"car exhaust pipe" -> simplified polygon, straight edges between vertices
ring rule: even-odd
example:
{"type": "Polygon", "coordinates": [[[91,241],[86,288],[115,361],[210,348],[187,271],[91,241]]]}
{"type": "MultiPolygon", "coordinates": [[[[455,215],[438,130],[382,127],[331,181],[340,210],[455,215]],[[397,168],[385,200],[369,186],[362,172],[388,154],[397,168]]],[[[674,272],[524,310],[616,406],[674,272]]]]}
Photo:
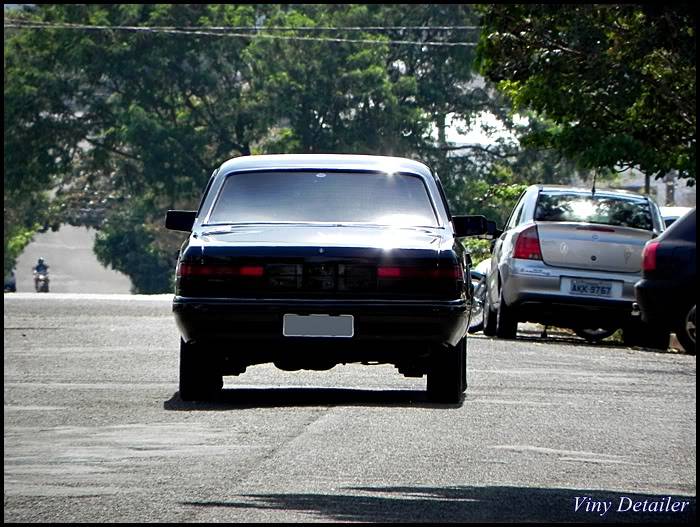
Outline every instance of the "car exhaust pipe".
{"type": "Polygon", "coordinates": [[[637,317],[641,316],[641,313],[639,305],[637,302],[633,302],[632,306],[632,310],[631,314],[633,317],[637,317]]]}

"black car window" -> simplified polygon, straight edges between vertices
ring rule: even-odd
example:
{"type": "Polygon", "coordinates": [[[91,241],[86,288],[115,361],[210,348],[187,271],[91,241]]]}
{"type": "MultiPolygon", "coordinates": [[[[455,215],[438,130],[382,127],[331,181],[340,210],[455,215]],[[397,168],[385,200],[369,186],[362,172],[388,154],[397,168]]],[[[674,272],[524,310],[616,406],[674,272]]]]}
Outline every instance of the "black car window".
{"type": "Polygon", "coordinates": [[[525,197],[524,199],[525,193],[520,196],[518,203],[511,213],[506,225],[506,229],[511,229],[519,224],[522,213],[524,207],[525,197]]]}
{"type": "Polygon", "coordinates": [[[212,173],[204,190],[197,210],[198,211],[197,216],[200,214],[208,193],[215,179],[218,169],[212,173]]]}
{"type": "Polygon", "coordinates": [[[426,226],[438,226],[436,215],[424,182],[420,177],[404,174],[307,171],[272,171],[266,172],[233,173],[225,181],[208,220],[208,224],[262,222],[313,222],[366,223],[387,225],[426,226]]]}
{"type": "Polygon", "coordinates": [[[438,188],[438,191],[442,201],[444,207],[447,214],[448,220],[450,221],[452,220],[452,216],[448,201],[443,187],[441,182],[439,178],[435,177],[435,181],[438,188]]]}
{"type": "Polygon", "coordinates": [[[638,199],[614,196],[568,193],[540,193],[535,210],[535,221],[559,221],[582,222],[628,227],[646,230],[653,230],[652,216],[649,204],[645,199],[638,199]]]}

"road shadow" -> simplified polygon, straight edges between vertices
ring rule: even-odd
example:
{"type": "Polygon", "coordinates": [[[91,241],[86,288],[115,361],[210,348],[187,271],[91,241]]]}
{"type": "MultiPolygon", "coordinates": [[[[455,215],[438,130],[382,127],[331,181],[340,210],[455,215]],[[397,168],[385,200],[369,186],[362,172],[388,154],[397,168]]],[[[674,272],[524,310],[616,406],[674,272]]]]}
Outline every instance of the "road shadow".
{"type": "Polygon", "coordinates": [[[473,522],[528,522],[532,523],[559,522],[592,523],[695,523],[696,497],[664,494],[657,495],[598,490],[552,489],[544,488],[455,486],[457,487],[350,487],[345,494],[289,493],[250,494],[224,501],[187,501],[182,505],[206,508],[231,508],[304,513],[311,515],[314,521],[414,523],[473,522]],[[603,514],[602,502],[610,502],[608,512],[603,514]],[[676,512],[671,511],[674,503],[678,503],[676,512]]]}
{"type": "Polygon", "coordinates": [[[277,388],[227,388],[222,390],[220,394],[208,401],[182,401],[179,392],[175,392],[169,400],[164,402],[164,409],[174,411],[214,411],[268,407],[340,406],[420,407],[449,409],[462,407],[463,401],[456,404],[438,404],[429,400],[425,390],[375,390],[344,388],[303,387],[277,388]]]}

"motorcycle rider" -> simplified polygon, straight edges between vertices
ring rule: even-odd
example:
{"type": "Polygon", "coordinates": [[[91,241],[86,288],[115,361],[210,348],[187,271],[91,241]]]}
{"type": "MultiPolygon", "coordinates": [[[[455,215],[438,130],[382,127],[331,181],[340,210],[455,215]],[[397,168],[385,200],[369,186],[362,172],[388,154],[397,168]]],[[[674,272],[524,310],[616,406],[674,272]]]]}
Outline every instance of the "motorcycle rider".
{"type": "Polygon", "coordinates": [[[39,275],[43,274],[47,275],[49,266],[47,265],[42,257],[39,257],[37,261],[37,265],[32,268],[34,276],[35,288],[39,279],[39,275]]]}

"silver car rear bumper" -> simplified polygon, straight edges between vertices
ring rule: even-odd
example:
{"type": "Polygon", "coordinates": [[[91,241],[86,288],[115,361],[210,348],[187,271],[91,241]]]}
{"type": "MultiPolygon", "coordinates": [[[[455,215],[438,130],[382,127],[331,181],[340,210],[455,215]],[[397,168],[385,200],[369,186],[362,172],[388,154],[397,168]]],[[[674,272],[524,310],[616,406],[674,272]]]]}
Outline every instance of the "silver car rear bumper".
{"type": "Polygon", "coordinates": [[[513,259],[506,265],[500,267],[501,285],[504,300],[510,306],[516,306],[524,302],[537,298],[564,304],[589,306],[598,304],[602,306],[626,306],[631,314],[632,304],[635,300],[634,285],[641,278],[639,273],[594,272],[585,270],[553,267],[545,264],[541,261],[513,259]],[[569,287],[572,279],[608,283],[613,286],[609,296],[585,294],[572,294],[569,287]]]}

